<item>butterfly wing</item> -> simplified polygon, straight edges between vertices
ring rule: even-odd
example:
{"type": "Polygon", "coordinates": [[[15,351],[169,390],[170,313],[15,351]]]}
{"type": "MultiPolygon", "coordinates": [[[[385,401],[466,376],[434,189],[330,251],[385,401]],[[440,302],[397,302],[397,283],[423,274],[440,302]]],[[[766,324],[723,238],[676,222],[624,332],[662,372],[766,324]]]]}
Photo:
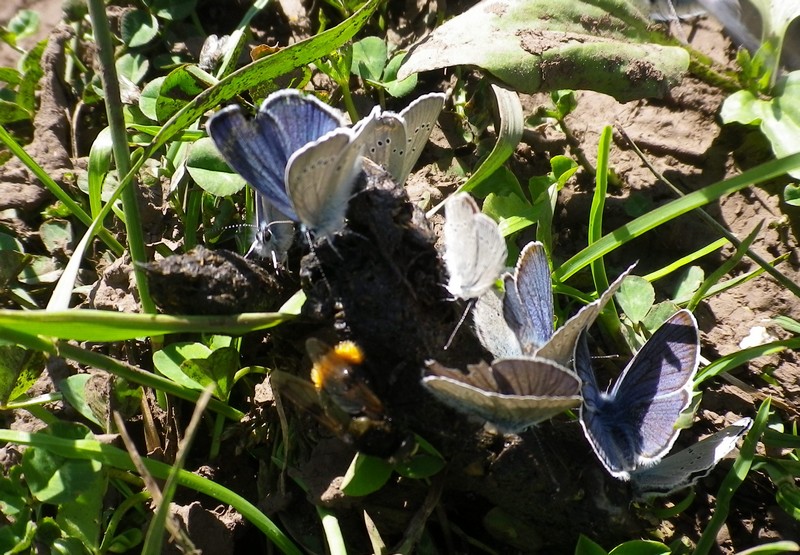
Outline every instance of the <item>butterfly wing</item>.
{"type": "Polygon", "coordinates": [[[444,93],[430,93],[420,97],[407,106],[400,114],[400,119],[404,123],[405,139],[404,151],[400,157],[402,165],[396,179],[398,183],[403,184],[421,155],[422,151],[428,140],[440,113],[444,105],[445,97],[444,93]]]}
{"type": "Polygon", "coordinates": [[[610,412],[605,394],[600,392],[592,366],[586,331],[580,335],[575,348],[574,357],[574,365],[576,372],[582,383],[581,388],[582,401],[579,418],[584,434],[597,457],[610,474],[620,479],[629,480],[629,474],[625,469],[629,460],[633,458],[626,448],[626,442],[619,440],[620,435],[616,425],[615,414],[610,412]]]}
{"type": "Polygon", "coordinates": [[[406,137],[404,123],[398,114],[386,111],[382,113],[379,107],[375,107],[368,117],[354,125],[354,131],[358,137],[357,141],[363,145],[363,155],[385,169],[398,184],[403,184],[403,176],[405,141],[406,137]]]}
{"type": "Polygon", "coordinates": [[[503,302],[500,293],[491,288],[478,298],[472,313],[475,333],[484,348],[492,354],[494,358],[509,358],[522,356],[522,349],[516,335],[508,325],[503,315],[503,302]]]}
{"type": "Polygon", "coordinates": [[[534,354],[540,357],[555,361],[560,364],[567,365],[571,358],[578,338],[582,332],[590,327],[619,288],[623,280],[634,269],[635,263],[619,276],[597,300],[583,307],[561,327],[557,329],[550,340],[534,354]]]}
{"type": "MultiPolygon", "coordinates": [[[[634,357],[617,380],[611,393],[598,395],[593,404],[585,401],[580,414],[585,433],[597,455],[612,475],[621,479],[629,479],[631,471],[657,463],[671,448],[680,433],[674,427],[682,411],[687,408],[691,400],[692,380],[697,369],[699,354],[699,335],[695,321],[690,312],[682,309],[665,322],[634,357]]],[[[576,351],[576,367],[585,365],[585,356],[576,351]]]]}
{"type": "Polygon", "coordinates": [[[531,242],[522,251],[513,275],[506,275],[504,279],[506,292],[503,303],[503,311],[506,323],[515,334],[525,354],[534,354],[553,336],[554,308],[549,265],[543,244],[539,242],[531,242]]]}
{"type": "Polygon", "coordinates": [[[496,222],[480,212],[476,203],[468,194],[460,193],[448,198],[445,204],[444,246],[444,259],[449,275],[447,290],[456,297],[464,299],[478,298],[489,289],[504,269],[507,252],[505,241],[496,222]]]}
{"type": "Polygon", "coordinates": [[[707,476],[712,469],[735,448],[738,441],[752,426],[752,419],[744,418],[687,448],[666,457],[656,465],[631,472],[631,480],[638,499],[650,499],[661,496],[665,496],[694,484],[703,477],[707,476]]]}
{"type": "Polygon", "coordinates": [[[342,113],[311,95],[306,95],[295,89],[285,89],[271,94],[265,99],[260,108],[258,117],[268,120],[279,136],[284,146],[286,157],[281,167],[285,167],[289,157],[303,146],[342,126],[347,124],[342,113]]]}
{"type": "Polygon", "coordinates": [[[244,178],[251,186],[291,219],[297,220],[286,193],[283,180],[283,168],[289,155],[286,151],[284,144],[270,119],[257,116],[254,120],[247,120],[239,106],[233,105],[224,108],[212,116],[207,123],[207,130],[227,164],[244,178]]]}
{"type": "Polygon", "coordinates": [[[688,407],[691,400],[692,382],[699,363],[699,332],[693,315],[688,310],[681,310],[668,319],[651,337],[631,361],[617,381],[611,393],[615,403],[632,416],[639,427],[641,442],[637,451],[637,465],[651,464],[661,459],[671,448],[679,433],[674,427],[682,411],[688,407]]]}
{"type": "Polygon", "coordinates": [[[344,124],[342,114],[311,96],[307,96],[295,90],[283,90],[272,94],[263,102],[255,118],[249,121],[245,118],[239,106],[227,106],[208,119],[207,130],[226,162],[260,193],[264,195],[279,211],[294,221],[298,220],[287,193],[284,180],[285,171],[290,155],[301,147],[344,124]]]}
{"type": "Polygon", "coordinates": [[[329,236],[343,228],[348,204],[361,166],[360,148],[353,142],[353,133],[350,129],[340,128],[304,146],[292,155],[286,169],[287,190],[300,221],[309,229],[323,236],[329,236]]]}
{"type": "Polygon", "coordinates": [[[470,366],[467,374],[443,366],[433,361],[427,362],[427,375],[423,377],[422,384],[441,401],[458,411],[486,422],[507,433],[516,433],[580,404],[578,379],[567,369],[544,360],[532,358],[496,360],[491,366],[484,363],[470,366]]]}

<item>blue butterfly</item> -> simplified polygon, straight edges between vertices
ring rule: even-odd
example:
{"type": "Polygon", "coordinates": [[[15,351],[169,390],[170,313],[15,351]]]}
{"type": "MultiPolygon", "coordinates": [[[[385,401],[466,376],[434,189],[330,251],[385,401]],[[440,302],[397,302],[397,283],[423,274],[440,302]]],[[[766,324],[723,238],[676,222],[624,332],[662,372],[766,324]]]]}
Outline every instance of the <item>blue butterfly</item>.
{"type": "Polygon", "coordinates": [[[444,104],[445,98],[444,93],[429,93],[418,98],[399,113],[388,111],[381,111],[380,107],[375,107],[369,115],[357,123],[354,127],[359,136],[359,141],[364,147],[363,155],[384,168],[399,185],[404,184],[420,155],[431,133],[444,104]]]}
{"type": "Polygon", "coordinates": [[[531,242],[522,250],[514,272],[504,276],[505,292],[502,302],[502,319],[496,314],[498,303],[490,298],[479,300],[474,317],[476,332],[484,347],[497,357],[524,355],[547,359],[564,366],[570,363],[578,338],[582,331],[590,327],[619,288],[623,280],[633,270],[633,265],[622,273],[597,300],[583,307],[562,326],[554,330],[555,317],[549,264],[544,247],[541,242],[531,242]]]}
{"type": "Polygon", "coordinates": [[[264,100],[255,118],[247,120],[239,106],[227,106],[209,119],[207,129],[226,162],[256,190],[258,211],[257,232],[261,234],[262,245],[253,245],[260,250],[273,250],[273,257],[282,258],[291,242],[286,240],[286,230],[280,241],[263,241],[267,230],[272,231],[278,221],[269,216],[274,211],[291,221],[300,223],[307,229],[324,236],[332,235],[344,225],[344,217],[361,165],[361,146],[355,143],[356,133],[345,126],[344,115],[311,96],[306,96],[296,90],[283,90],[272,94],[264,100]]]}
{"type": "Polygon", "coordinates": [[[659,327],[618,377],[610,391],[603,392],[599,388],[592,368],[586,333],[582,334],[575,351],[575,369],[582,382],[583,403],[579,414],[584,433],[598,458],[608,471],[616,478],[628,480],[635,471],[654,465],[670,450],[679,434],[675,426],[681,413],[690,405],[693,380],[699,361],[699,333],[695,319],[688,310],[680,310],[659,327]]]}
{"type": "Polygon", "coordinates": [[[505,433],[517,433],[580,404],[580,382],[577,376],[567,368],[548,360],[534,357],[522,357],[510,359],[495,360],[490,366],[484,362],[469,366],[467,375],[456,369],[448,368],[434,361],[426,361],[426,373],[421,382],[436,398],[460,412],[486,422],[505,433]]]}
{"type": "Polygon", "coordinates": [[[653,466],[635,470],[630,473],[634,492],[637,498],[647,500],[667,495],[693,485],[700,479],[708,475],[718,462],[728,455],[736,446],[737,441],[749,430],[753,422],[751,418],[745,417],[696,443],[674,454],[669,455],[653,466]]]}
{"type": "Polygon", "coordinates": [[[477,204],[468,193],[458,193],[449,197],[445,203],[444,246],[444,260],[449,276],[447,290],[455,297],[463,299],[478,298],[490,288],[498,278],[505,267],[507,252],[505,240],[496,222],[481,212],[477,204]]]}

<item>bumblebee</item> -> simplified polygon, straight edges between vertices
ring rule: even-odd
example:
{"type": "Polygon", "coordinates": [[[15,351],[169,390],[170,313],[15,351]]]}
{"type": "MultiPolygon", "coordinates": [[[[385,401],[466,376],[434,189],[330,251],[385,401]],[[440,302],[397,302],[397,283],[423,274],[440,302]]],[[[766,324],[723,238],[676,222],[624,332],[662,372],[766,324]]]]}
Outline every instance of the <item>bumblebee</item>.
{"type": "Polygon", "coordinates": [[[415,444],[411,434],[401,432],[386,413],[384,405],[372,390],[361,368],[365,357],[363,351],[353,341],[343,341],[332,347],[317,339],[311,338],[306,341],[306,348],[312,362],[310,382],[284,372],[274,371],[270,374],[271,383],[279,394],[284,394],[301,407],[309,411],[323,424],[344,441],[363,453],[395,461],[405,459],[413,452],[415,444]]]}

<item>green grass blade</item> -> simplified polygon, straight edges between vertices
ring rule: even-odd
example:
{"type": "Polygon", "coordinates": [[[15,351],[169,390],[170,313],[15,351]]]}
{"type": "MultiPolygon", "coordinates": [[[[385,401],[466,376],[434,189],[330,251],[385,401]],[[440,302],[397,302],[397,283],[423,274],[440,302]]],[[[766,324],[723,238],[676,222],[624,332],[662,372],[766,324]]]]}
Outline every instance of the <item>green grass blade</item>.
{"type": "MultiPolygon", "coordinates": [[[[497,141],[491,152],[467,181],[456,190],[456,192],[469,192],[494,173],[513,154],[514,150],[521,140],[524,126],[524,117],[521,103],[518,94],[513,91],[495,85],[491,85],[497,104],[500,122],[497,141]]],[[[443,201],[426,213],[428,218],[432,217],[443,205],[443,201]]]]}
{"type": "Polygon", "coordinates": [[[701,248],[690,254],[676,260],[660,269],[643,276],[643,279],[652,282],[656,281],[678,270],[707,255],[720,249],[729,243],[728,239],[721,238],[701,248]]]}
{"type": "MultiPolygon", "coordinates": [[[[155,389],[196,404],[201,392],[182,387],[167,379],[132,365],[117,360],[111,357],[84,349],[65,341],[53,341],[43,337],[23,333],[17,330],[0,328],[0,339],[4,340],[55,356],[71,359],[86,365],[103,370],[137,384],[155,389]]],[[[209,409],[237,422],[245,416],[242,412],[213,398],[209,403],[209,409]]]]}
{"type": "Polygon", "coordinates": [[[0,330],[5,328],[29,334],[81,341],[106,342],[127,340],[142,337],[175,333],[215,333],[231,335],[239,335],[272,327],[293,318],[293,316],[279,313],[250,313],[228,316],[180,316],[125,313],[86,309],[88,310],[37,311],[0,310],[0,330]]]}
{"type": "MultiPolygon", "coordinates": [[[[121,97],[119,80],[116,70],[114,55],[114,44],[103,0],[88,0],[89,14],[92,22],[94,38],[97,42],[97,55],[99,59],[100,73],[115,162],[119,175],[129,174],[131,163],[121,97]]],[[[139,190],[134,187],[125,187],[122,193],[122,201],[125,218],[126,234],[128,247],[133,264],[134,279],[143,312],[153,314],[157,312],[157,308],[149,292],[149,286],[146,274],[142,264],[148,261],[139,211],[139,190]]]]}
{"type": "Polygon", "coordinates": [[[739,454],[731,469],[726,476],[716,497],[716,505],[714,513],[697,544],[694,555],[707,555],[716,544],[716,539],[719,532],[724,525],[730,510],[731,502],[736,491],[743,482],[751,467],[756,454],[757,445],[766,427],[770,409],[770,401],[768,398],[760,407],[751,430],[746,436],[739,454]]]}
{"type": "Polygon", "coordinates": [[[694,311],[697,306],[702,300],[711,287],[718,284],[719,280],[736,266],[746,254],[750,247],[757,237],[763,224],[762,220],[753,230],[737,248],[733,255],[716,269],[715,271],[704,280],[692,297],[687,306],[690,311],[694,311]]]}
{"type": "MultiPolygon", "coordinates": [[[[747,273],[739,275],[724,282],[718,283],[713,286],[706,292],[701,300],[704,300],[720,293],[736,287],[759,276],[765,272],[764,268],[759,267],[747,273]]],[[[775,259],[770,264],[775,265],[787,259],[791,253],[786,253],[775,259]]],[[[674,304],[685,305],[691,300],[687,297],[673,299],[674,304]]]]}
{"type": "MultiPolygon", "coordinates": [[[[135,470],[129,455],[123,450],[95,440],[70,440],[41,433],[29,433],[0,429],[0,441],[30,446],[40,449],[44,449],[66,458],[98,461],[104,465],[127,471],[135,470]]],[[[261,531],[284,553],[295,555],[301,555],[301,551],[272,521],[250,502],[228,489],[221,486],[210,480],[184,470],[179,470],[177,474],[177,482],[181,485],[230,505],[261,531]]],[[[172,466],[143,457],[144,466],[158,479],[168,479],[172,466]]]]}
{"type": "Polygon", "coordinates": [[[768,162],[732,178],[708,186],[661,206],[650,212],[609,233],[568,260],[554,272],[555,281],[564,281],[589,264],[624,244],[673,219],[723,196],[731,194],[747,187],[782,175],[800,166],[800,152],[789,156],[768,162]]]}
{"type": "Polygon", "coordinates": [[[772,342],[741,350],[722,357],[716,360],[698,372],[695,382],[695,387],[712,378],[727,372],[754,359],[779,353],[787,349],[800,349],[800,337],[790,339],[772,342]]]}

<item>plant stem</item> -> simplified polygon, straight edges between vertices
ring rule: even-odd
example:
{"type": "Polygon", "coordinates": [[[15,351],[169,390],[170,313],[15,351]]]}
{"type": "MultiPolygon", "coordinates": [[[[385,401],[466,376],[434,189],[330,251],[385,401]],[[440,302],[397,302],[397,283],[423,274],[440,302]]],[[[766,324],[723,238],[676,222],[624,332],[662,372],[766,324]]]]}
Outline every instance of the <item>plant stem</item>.
{"type": "MultiPolygon", "coordinates": [[[[114,157],[119,177],[127,175],[131,169],[131,164],[117,74],[115,64],[113,42],[103,0],[88,0],[89,11],[98,47],[97,51],[106,103],[106,111],[112,138],[114,157]]],[[[140,264],[147,262],[144,239],[141,227],[138,204],[139,198],[137,187],[128,187],[121,193],[126,226],[128,247],[132,258],[133,270],[142,308],[145,313],[156,313],[156,307],[150,296],[145,273],[140,264]]]]}

